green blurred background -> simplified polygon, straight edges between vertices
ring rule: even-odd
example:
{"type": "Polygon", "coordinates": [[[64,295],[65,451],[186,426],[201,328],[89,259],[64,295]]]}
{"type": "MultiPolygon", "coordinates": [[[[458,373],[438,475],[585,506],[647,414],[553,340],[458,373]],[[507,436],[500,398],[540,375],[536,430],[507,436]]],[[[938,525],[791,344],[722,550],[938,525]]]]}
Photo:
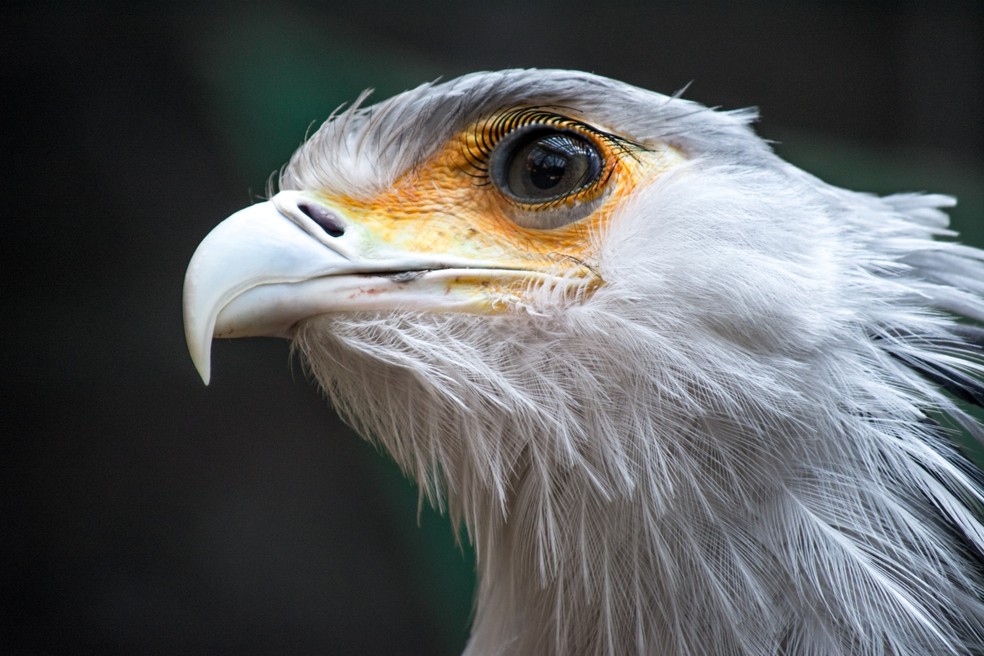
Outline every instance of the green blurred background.
{"type": "Polygon", "coordinates": [[[2,454],[0,653],[9,654],[456,654],[465,645],[474,571],[470,548],[455,545],[448,522],[426,507],[418,514],[416,491],[387,460],[341,425],[280,340],[225,341],[215,346],[213,384],[203,388],[185,352],[179,308],[184,267],[198,242],[216,222],[262,195],[267,180],[332,109],[371,86],[379,99],[429,80],[475,70],[523,66],[582,68],[669,93],[693,81],[686,97],[721,107],[761,106],[760,132],[789,160],[836,184],[876,192],[927,190],[960,196],[953,220],[968,241],[984,245],[984,4],[977,2],[688,2],[326,3],[297,1],[236,3],[11,3],[0,10],[2,90],[3,294],[4,306],[2,454]]]}

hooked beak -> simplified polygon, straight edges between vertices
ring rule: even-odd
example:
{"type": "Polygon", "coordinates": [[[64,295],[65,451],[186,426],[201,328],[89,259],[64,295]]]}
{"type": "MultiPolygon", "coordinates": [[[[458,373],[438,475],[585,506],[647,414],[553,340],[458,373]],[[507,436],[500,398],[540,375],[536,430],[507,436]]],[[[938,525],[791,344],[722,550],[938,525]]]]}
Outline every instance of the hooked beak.
{"type": "Polygon", "coordinates": [[[282,191],[270,200],[237,212],[215,227],[200,244],[189,263],[185,279],[183,304],[186,341],[195,365],[205,384],[209,384],[211,339],[256,336],[290,337],[295,324],[306,318],[332,312],[398,310],[493,312],[509,302],[532,278],[543,277],[521,263],[478,257],[472,248],[464,258],[447,252],[431,253],[413,247],[420,242],[420,230],[408,226],[356,220],[352,211],[317,196],[295,191],[282,191]]]}

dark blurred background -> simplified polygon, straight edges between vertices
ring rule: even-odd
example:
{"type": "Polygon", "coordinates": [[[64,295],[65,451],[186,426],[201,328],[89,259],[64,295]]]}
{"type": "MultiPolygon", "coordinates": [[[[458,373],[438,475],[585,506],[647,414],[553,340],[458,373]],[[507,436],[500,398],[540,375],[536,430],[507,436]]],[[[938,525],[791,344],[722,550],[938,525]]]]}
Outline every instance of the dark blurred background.
{"type": "Polygon", "coordinates": [[[418,516],[416,491],[386,459],[340,424],[280,340],[222,342],[215,345],[213,384],[202,387],[184,347],[180,303],[184,267],[198,242],[216,222],[262,195],[267,179],[332,109],[371,85],[379,99],[425,81],[475,70],[522,66],[581,68],[670,93],[692,81],[687,97],[727,108],[761,106],[760,130],[790,160],[837,184],[872,191],[931,190],[960,196],[954,222],[970,242],[984,243],[984,10],[982,2],[840,2],[678,3],[569,0],[563,3],[307,2],[300,0],[239,5],[186,3],[6,3],[0,14],[3,307],[0,539],[0,652],[7,654],[456,654],[465,645],[474,568],[469,547],[457,548],[446,520],[426,507],[418,516]]]}

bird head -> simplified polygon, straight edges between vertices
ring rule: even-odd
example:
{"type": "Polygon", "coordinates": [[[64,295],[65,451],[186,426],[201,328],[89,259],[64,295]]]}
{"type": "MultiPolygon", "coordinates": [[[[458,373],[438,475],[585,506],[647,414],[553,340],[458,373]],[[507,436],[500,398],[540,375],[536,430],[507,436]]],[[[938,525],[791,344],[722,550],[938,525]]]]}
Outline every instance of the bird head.
{"type": "MultiPolygon", "coordinates": [[[[777,158],[749,126],[753,111],[722,112],[582,72],[516,70],[477,74],[412,90],[381,103],[338,111],[293,156],[270,199],[231,215],[205,238],[189,265],[185,286],[185,328],[192,359],[208,383],[211,339],[267,335],[289,338],[338,411],[364,435],[380,443],[476,543],[482,580],[473,651],[517,644],[516,653],[639,652],[694,653],[705,638],[753,653],[776,653],[800,643],[804,609],[832,605],[829,579],[839,572],[804,555],[829,544],[864,543],[862,525],[902,526],[912,516],[931,516],[940,499],[924,491],[944,481],[950,499],[980,499],[977,489],[927,423],[928,411],[942,411],[974,427],[939,387],[979,394],[973,375],[981,370],[953,316],[984,319],[982,252],[933,239],[946,233],[946,197],[907,195],[883,199],[831,187],[777,158]],[[840,543],[833,539],[837,514],[857,522],[840,543]],[[552,627],[545,638],[515,628],[524,621],[552,627]],[[709,630],[700,617],[729,618],[709,630]],[[670,598],[678,604],[646,610],[670,598]],[[782,555],[793,541],[803,550],[782,555]]],[[[966,584],[951,580],[963,557],[931,536],[908,537],[895,555],[944,562],[929,578],[969,606],[966,584]]],[[[818,652],[887,634],[872,621],[858,629],[859,610],[828,609],[829,629],[811,643],[818,652]]],[[[914,604],[930,614],[946,600],[913,601],[914,591],[881,598],[872,583],[865,612],[881,621],[914,604]]],[[[943,513],[951,524],[981,528],[955,500],[943,513]]],[[[933,621],[904,637],[924,647],[944,620],[933,621]]]]}
{"type": "MultiPolygon", "coordinates": [[[[371,435],[391,441],[400,461],[423,460],[415,475],[462,468],[431,452],[446,447],[457,457],[474,450],[470,463],[505,491],[523,449],[546,447],[570,464],[588,438],[578,428],[591,405],[613,409],[614,387],[631,387],[637,362],[651,362],[663,389],[685,413],[714,387],[728,396],[741,386],[716,351],[724,340],[747,355],[758,349],[778,356],[816,347],[828,322],[820,299],[835,286],[829,266],[813,267],[837,256],[817,234],[831,229],[809,211],[813,202],[790,182],[793,170],[774,157],[748,127],[753,112],[723,113],[588,74],[559,71],[511,71],[468,76],[442,85],[426,85],[367,109],[357,105],[332,117],[291,159],[272,198],[230,217],[205,240],[189,266],[186,290],[186,329],[193,358],[207,383],[211,338],[268,335],[291,337],[350,418],[371,435]],[[502,449],[501,439],[462,429],[470,444],[448,447],[448,435],[420,446],[400,427],[421,408],[433,413],[428,397],[462,421],[482,420],[488,430],[516,418],[527,424],[504,463],[486,456],[502,449]],[[395,396],[380,377],[409,394],[420,383],[429,392],[407,403],[388,428],[364,426],[363,413],[378,421],[395,396]],[[357,377],[381,407],[368,414],[351,381],[336,385],[337,373],[370,367],[357,377]],[[341,368],[338,358],[355,358],[341,368]]],[[[611,484],[611,470],[596,481],[611,484]]]]}

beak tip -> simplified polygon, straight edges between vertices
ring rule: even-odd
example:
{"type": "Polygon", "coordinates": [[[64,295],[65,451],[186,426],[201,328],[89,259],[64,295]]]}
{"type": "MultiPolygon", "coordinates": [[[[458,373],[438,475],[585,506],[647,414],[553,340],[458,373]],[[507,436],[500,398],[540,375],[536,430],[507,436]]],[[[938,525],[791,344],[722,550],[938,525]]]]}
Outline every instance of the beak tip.
{"type": "Polygon", "coordinates": [[[210,381],[210,370],[211,348],[214,319],[202,323],[194,312],[190,311],[187,294],[186,293],[185,316],[185,334],[188,351],[194,366],[206,387],[210,381]]]}
{"type": "Polygon", "coordinates": [[[189,352],[195,367],[204,384],[208,386],[210,382],[210,353],[211,339],[207,339],[203,342],[195,344],[189,343],[189,352]]]}

